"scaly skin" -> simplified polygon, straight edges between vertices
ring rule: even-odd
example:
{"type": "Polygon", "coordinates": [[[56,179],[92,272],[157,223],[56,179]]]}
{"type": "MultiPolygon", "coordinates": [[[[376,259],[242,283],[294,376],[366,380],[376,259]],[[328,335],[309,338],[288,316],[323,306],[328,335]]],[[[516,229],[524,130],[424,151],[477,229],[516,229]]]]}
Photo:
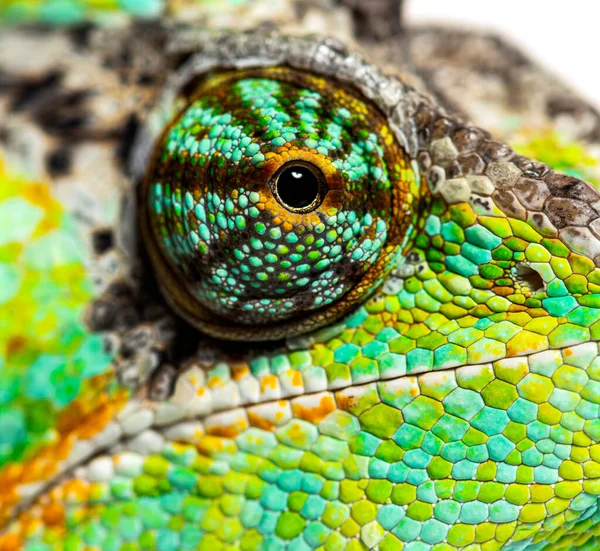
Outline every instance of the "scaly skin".
{"type": "Polygon", "coordinates": [[[168,267],[158,280],[175,297],[175,304],[201,329],[218,336],[255,340],[279,338],[297,334],[301,324],[304,332],[330,323],[367,298],[397,264],[415,200],[416,177],[383,115],[344,87],[332,87],[330,81],[290,69],[270,68],[220,75],[208,80],[194,93],[189,106],[176,116],[160,141],[142,191],[145,238],[158,270],[168,267]],[[324,175],[316,205],[290,211],[269,182],[291,162],[314,167],[324,175]]]}
{"type": "MultiPolygon", "coordinates": [[[[404,87],[401,96],[418,107],[409,117],[419,138],[418,151],[390,142],[385,121],[358,115],[367,98],[326,97],[319,72],[285,97],[312,97],[317,105],[289,107],[239,104],[239,88],[194,130],[198,145],[179,137],[178,117],[165,124],[165,151],[176,151],[181,165],[204,166],[221,157],[232,172],[245,161],[267,171],[269,147],[297,148],[306,158],[333,165],[343,183],[357,182],[352,206],[374,198],[359,191],[373,182],[343,164],[357,137],[351,133],[332,143],[341,121],[337,101],[351,101],[353,129],[370,125],[382,143],[357,149],[369,175],[384,174],[382,188],[411,209],[383,209],[382,257],[395,261],[391,272],[382,268],[339,320],[270,344],[233,345],[191,333],[180,323],[174,336],[168,329],[172,314],[143,310],[162,301],[136,271],[138,251],[127,257],[125,239],[92,250],[76,214],[102,211],[93,226],[128,226],[129,219],[111,218],[125,173],[104,189],[92,177],[103,161],[81,166],[77,155],[73,172],[84,177],[100,207],[77,211],[73,206],[77,185],[55,174],[53,186],[38,182],[34,164],[18,165],[9,142],[0,148],[0,256],[0,465],[0,550],[281,549],[448,551],[596,549],[600,487],[600,269],[594,264],[600,250],[595,231],[597,193],[589,184],[531,163],[472,128],[450,118],[434,104],[404,87]],[[251,112],[262,127],[287,112],[295,133],[283,143],[258,131],[249,150],[227,158],[236,121],[248,126],[251,112]],[[148,373],[157,370],[174,382],[174,390],[158,399],[148,373]],[[465,155],[481,159],[485,166],[471,173],[463,167],[465,155]],[[139,317],[128,322],[119,316],[135,304],[139,317]],[[140,298],[123,298],[123,285],[131,285],[140,298]],[[311,130],[296,124],[309,110],[311,130]],[[190,337],[199,341],[198,352],[188,350],[190,337]],[[199,147],[205,133],[216,141],[199,147]],[[113,345],[102,347],[102,335],[113,345]]],[[[204,195],[202,170],[189,186],[164,155],[159,176],[169,175],[176,199],[147,214],[158,235],[180,236],[163,242],[163,259],[217,269],[186,243],[206,254],[215,238],[242,265],[250,253],[227,244],[246,226],[273,243],[278,259],[256,258],[280,266],[276,272],[249,270],[268,299],[269,273],[290,273],[291,282],[318,277],[319,269],[293,271],[294,262],[345,261],[315,244],[319,256],[307,256],[323,231],[342,246],[345,220],[331,218],[344,208],[331,197],[323,201],[331,230],[318,230],[312,213],[287,219],[263,182],[252,182],[258,197],[238,200],[247,190],[230,178],[218,190],[227,196],[193,216],[204,195]],[[263,213],[259,224],[251,221],[250,202],[263,213]],[[195,203],[181,210],[188,188],[195,203]]],[[[544,134],[521,148],[571,174],[592,176],[596,162],[581,145],[569,145],[558,158],[552,137],[544,134]]],[[[289,72],[262,68],[260,75],[233,71],[246,85],[280,87],[289,72]]],[[[37,129],[46,127],[13,106],[20,90],[8,87],[10,122],[37,129]]],[[[203,307],[227,285],[227,275],[215,272],[213,295],[198,293],[203,307]]],[[[92,81],[109,69],[88,54],[82,55],[92,81]]],[[[211,308],[223,314],[220,332],[227,332],[231,304],[223,300],[211,308]]],[[[134,94],[117,99],[123,114],[137,108],[134,94]]],[[[105,137],[89,145],[101,160],[108,150],[105,137]]],[[[161,287],[172,293],[171,272],[161,272],[161,287]]],[[[365,245],[358,226],[349,254],[365,245]]],[[[353,284],[362,283],[366,269],[350,271],[353,284]]],[[[142,185],[141,196],[156,206],[156,195],[142,185]]],[[[377,263],[379,257],[357,256],[354,260],[377,263]]],[[[195,324],[195,307],[183,313],[195,324]]],[[[290,314],[300,313],[292,299],[290,314]]]]}

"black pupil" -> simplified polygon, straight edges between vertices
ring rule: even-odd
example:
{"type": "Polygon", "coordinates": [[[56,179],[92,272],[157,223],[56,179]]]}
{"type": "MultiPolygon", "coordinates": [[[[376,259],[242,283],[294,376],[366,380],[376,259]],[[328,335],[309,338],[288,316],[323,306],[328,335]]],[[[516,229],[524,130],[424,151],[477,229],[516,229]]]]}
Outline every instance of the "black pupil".
{"type": "Polygon", "coordinates": [[[290,208],[299,209],[305,208],[309,206],[318,198],[320,183],[316,174],[308,168],[303,166],[291,166],[283,171],[280,175],[277,181],[277,192],[282,202],[290,208]]]}

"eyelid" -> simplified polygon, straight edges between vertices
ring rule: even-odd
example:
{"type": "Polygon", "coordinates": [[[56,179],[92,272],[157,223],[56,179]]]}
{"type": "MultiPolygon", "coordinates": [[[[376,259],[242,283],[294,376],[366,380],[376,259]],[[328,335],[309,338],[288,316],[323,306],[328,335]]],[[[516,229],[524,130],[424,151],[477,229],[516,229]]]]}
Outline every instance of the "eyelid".
{"type": "Polygon", "coordinates": [[[250,68],[287,66],[295,69],[306,70],[335,81],[352,86],[359,90],[366,99],[372,101],[388,118],[396,140],[411,158],[416,158],[418,151],[418,140],[417,129],[413,119],[416,111],[425,98],[394,75],[386,75],[375,65],[369,62],[359,53],[349,52],[345,45],[336,40],[312,35],[294,36],[272,32],[250,31],[242,32],[190,30],[179,34],[167,45],[167,52],[174,57],[183,57],[187,60],[177,68],[160,100],[136,138],[130,165],[131,172],[138,180],[143,178],[153,149],[165,123],[172,118],[174,110],[183,108],[187,100],[181,93],[215,71],[250,68]]]}

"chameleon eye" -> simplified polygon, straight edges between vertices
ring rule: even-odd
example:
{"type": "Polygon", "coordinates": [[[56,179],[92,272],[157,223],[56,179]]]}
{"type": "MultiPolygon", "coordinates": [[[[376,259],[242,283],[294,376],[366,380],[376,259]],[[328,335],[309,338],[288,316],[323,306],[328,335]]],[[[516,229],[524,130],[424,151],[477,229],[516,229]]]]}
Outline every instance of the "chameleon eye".
{"type": "Polygon", "coordinates": [[[306,72],[283,68],[263,68],[216,73],[195,84],[193,91],[172,103],[179,106],[157,141],[142,189],[142,229],[160,284],[169,301],[182,316],[207,333],[240,340],[272,339],[301,333],[332,321],[367,299],[395,265],[406,228],[409,187],[414,175],[382,112],[352,88],[306,72]]]}

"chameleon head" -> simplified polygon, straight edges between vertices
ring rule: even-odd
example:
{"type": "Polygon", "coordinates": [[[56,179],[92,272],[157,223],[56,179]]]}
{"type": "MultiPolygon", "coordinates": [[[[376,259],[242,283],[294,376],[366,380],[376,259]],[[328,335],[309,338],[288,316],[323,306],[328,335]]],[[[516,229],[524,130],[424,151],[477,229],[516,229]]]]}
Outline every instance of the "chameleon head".
{"type": "MultiPolygon", "coordinates": [[[[73,272],[49,268],[48,278],[40,269],[49,240],[39,241],[35,249],[10,245],[9,255],[30,251],[24,263],[30,270],[17,302],[8,303],[18,331],[10,340],[13,351],[6,387],[2,457],[17,458],[1,474],[0,518],[21,517],[0,538],[0,549],[15,549],[22,539],[33,547],[106,548],[156,545],[160,548],[327,549],[538,549],[548,540],[553,549],[572,548],[598,519],[600,483],[600,195],[582,181],[516,155],[478,129],[466,127],[408,87],[382,77],[370,66],[327,46],[285,41],[289,68],[242,69],[257,61],[255,49],[232,65],[229,53],[255,47],[255,36],[204,41],[228,62],[218,71],[182,88],[156,143],[141,190],[144,237],[165,294],[180,313],[204,331],[236,340],[265,339],[304,332],[355,309],[335,330],[240,355],[234,346],[201,342],[209,354],[171,354],[187,333],[170,342],[162,322],[143,318],[139,328],[113,321],[120,347],[112,368],[91,339],[76,347],[69,304],[88,295],[73,287],[73,272]],[[143,387],[130,393],[115,382],[145,381],[164,354],[179,365],[163,365],[146,388],[175,386],[167,402],[143,400],[143,387]],[[34,331],[54,328],[54,318],[64,323],[54,348],[34,331]],[[309,66],[327,72],[328,80],[300,70],[309,66]],[[49,292],[39,293],[38,281],[56,281],[49,292]],[[340,83],[344,73],[361,90],[340,83]],[[297,52],[313,52],[309,63],[297,52]]],[[[127,304],[119,279],[93,309],[101,321],[127,304]]],[[[50,207],[38,230],[55,229],[55,207],[50,207]]],[[[268,35],[264,50],[279,64],[281,58],[268,35]]],[[[205,69],[210,52],[201,55],[198,66],[205,69]]],[[[29,201],[40,196],[29,189],[22,196],[29,201]]]]}
{"type": "Polygon", "coordinates": [[[176,309],[193,324],[216,335],[245,340],[256,340],[284,336],[315,328],[336,319],[372,294],[397,261],[405,228],[411,170],[405,155],[392,133],[385,115],[351,89],[308,73],[286,68],[269,68],[219,73],[202,81],[174,116],[157,143],[143,190],[145,236],[163,290],[176,309]]]}

